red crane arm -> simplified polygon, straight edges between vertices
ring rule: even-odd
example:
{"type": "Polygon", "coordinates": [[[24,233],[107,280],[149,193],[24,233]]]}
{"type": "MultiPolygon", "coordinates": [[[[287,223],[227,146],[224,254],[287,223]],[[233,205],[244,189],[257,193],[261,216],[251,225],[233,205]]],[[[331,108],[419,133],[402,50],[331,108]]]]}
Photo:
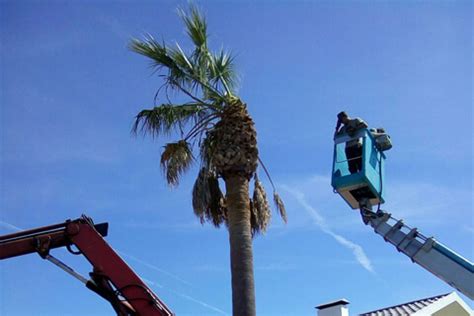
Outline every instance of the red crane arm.
{"type": "MultiPolygon", "coordinates": [[[[90,219],[84,216],[82,218],[60,224],[48,226],[12,234],[0,236],[0,260],[30,253],[37,252],[44,258],[55,262],[49,254],[50,249],[66,246],[73,254],[83,254],[93,267],[93,272],[90,273],[91,279],[86,281],[86,286],[110,302],[118,315],[163,316],[175,315],[169,309],[152,291],[126,263],[107,243],[102,236],[106,236],[108,223],[93,225],[90,219]],[[71,244],[75,246],[80,252],[75,252],[70,249],[71,244]]],[[[59,261],[59,265],[64,265],[59,261]]]]}

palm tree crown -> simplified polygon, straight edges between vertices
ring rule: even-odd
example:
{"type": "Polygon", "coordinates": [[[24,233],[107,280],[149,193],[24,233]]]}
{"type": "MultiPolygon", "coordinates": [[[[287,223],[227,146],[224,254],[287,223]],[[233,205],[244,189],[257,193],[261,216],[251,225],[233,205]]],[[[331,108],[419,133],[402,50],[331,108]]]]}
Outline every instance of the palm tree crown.
{"type": "MultiPolygon", "coordinates": [[[[251,226],[253,234],[265,231],[270,218],[270,210],[265,191],[256,174],[257,165],[259,161],[254,124],[247,111],[246,106],[235,93],[237,78],[234,66],[234,57],[223,49],[217,52],[211,52],[208,47],[207,23],[204,17],[196,7],[191,6],[189,12],[178,8],[178,13],[184,22],[188,36],[194,45],[194,49],[188,55],[177,42],[173,47],[157,41],[149,34],[143,40],[133,39],[130,44],[131,50],[150,59],[153,67],[164,80],[155,97],[155,101],[161,93],[166,95],[167,102],[150,109],[142,110],[136,117],[132,130],[136,134],[141,132],[155,137],[175,133],[181,137],[178,141],[166,144],[161,157],[161,165],[168,183],[173,186],[178,185],[180,176],[189,169],[194,159],[193,149],[197,147],[201,162],[201,167],[193,188],[193,209],[202,222],[209,221],[218,227],[227,221],[227,210],[224,196],[220,190],[218,178],[225,178],[232,174],[240,174],[248,179],[254,178],[254,192],[250,201],[251,217],[251,226]],[[167,95],[170,90],[179,91],[190,100],[181,104],[172,103],[167,95]]],[[[286,221],[285,207],[274,189],[274,201],[281,216],[286,221]]]]}

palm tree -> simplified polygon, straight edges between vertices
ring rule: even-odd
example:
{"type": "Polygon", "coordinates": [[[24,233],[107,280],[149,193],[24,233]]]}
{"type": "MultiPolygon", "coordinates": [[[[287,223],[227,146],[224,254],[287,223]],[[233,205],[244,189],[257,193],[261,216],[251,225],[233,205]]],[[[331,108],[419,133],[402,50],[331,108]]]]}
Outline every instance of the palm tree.
{"type": "MultiPolygon", "coordinates": [[[[150,34],[143,39],[133,39],[130,44],[131,50],[150,59],[153,67],[164,80],[155,97],[155,104],[160,95],[164,95],[166,102],[151,109],[142,110],[136,117],[132,130],[133,134],[142,133],[155,137],[173,133],[179,136],[179,140],[165,145],[161,157],[161,166],[168,183],[173,186],[178,185],[180,176],[191,167],[196,155],[200,157],[200,169],[193,188],[192,201],[194,211],[202,223],[208,221],[217,227],[224,223],[228,227],[230,243],[233,314],[241,316],[246,315],[255,315],[255,297],[253,267],[252,237],[266,229],[270,218],[270,210],[265,191],[257,176],[256,172],[259,161],[256,132],[254,123],[247,110],[246,104],[235,94],[236,76],[233,56],[223,50],[216,52],[209,51],[208,42],[207,23],[204,17],[196,7],[191,5],[188,12],[178,8],[178,13],[184,22],[187,33],[194,46],[190,53],[185,53],[179,44],[172,46],[154,39],[150,34]],[[188,99],[187,102],[178,104],[171,102],[168,92],[175,92],[188,99]],[[254,179],[253,196],[249,197],[249,182],[254,179]],[[219,177],[225,184],[225,196],[221,191],[219,177]]],[[[286,221],[285,208],[270,179],[273,189],[275,203],[281,216],[286,221]]],[[[265,167],[261,164],[267,174],[265,167]]]]}

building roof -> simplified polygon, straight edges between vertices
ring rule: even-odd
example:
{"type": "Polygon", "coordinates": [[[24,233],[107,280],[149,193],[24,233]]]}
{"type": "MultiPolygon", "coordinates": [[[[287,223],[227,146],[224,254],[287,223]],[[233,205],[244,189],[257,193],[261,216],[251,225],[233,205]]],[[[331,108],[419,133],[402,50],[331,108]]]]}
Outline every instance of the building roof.
{"type": "Polygon", "coordinates": [[[361,314],[359,316],[404,316],[411,315],[428,306],[439,300],[444,297],[445,297],[451,293],[444,294],[419,300],[406,303],[377,310],[361,314]]]}
{"type": "Polygon", "coordinates": [[[335,306],[342,305],[346,305],[350,302],[345,299],[340,299],[335,301],[334,301],[323,304],[315,307],[315,308],[320,310],[323,309],[335,306]]]}

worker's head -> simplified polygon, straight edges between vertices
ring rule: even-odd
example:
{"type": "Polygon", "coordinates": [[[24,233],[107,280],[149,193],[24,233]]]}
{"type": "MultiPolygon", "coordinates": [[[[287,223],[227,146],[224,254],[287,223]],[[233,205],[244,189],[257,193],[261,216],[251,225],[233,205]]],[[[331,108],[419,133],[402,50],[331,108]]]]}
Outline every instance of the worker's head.
{"type": "Polygon", "coordinates": [[[343,111],[337,114],[338,121],[339,121],[345,124],[349,121],[350,118],[349,117],[345,111],[343,111]]]}

